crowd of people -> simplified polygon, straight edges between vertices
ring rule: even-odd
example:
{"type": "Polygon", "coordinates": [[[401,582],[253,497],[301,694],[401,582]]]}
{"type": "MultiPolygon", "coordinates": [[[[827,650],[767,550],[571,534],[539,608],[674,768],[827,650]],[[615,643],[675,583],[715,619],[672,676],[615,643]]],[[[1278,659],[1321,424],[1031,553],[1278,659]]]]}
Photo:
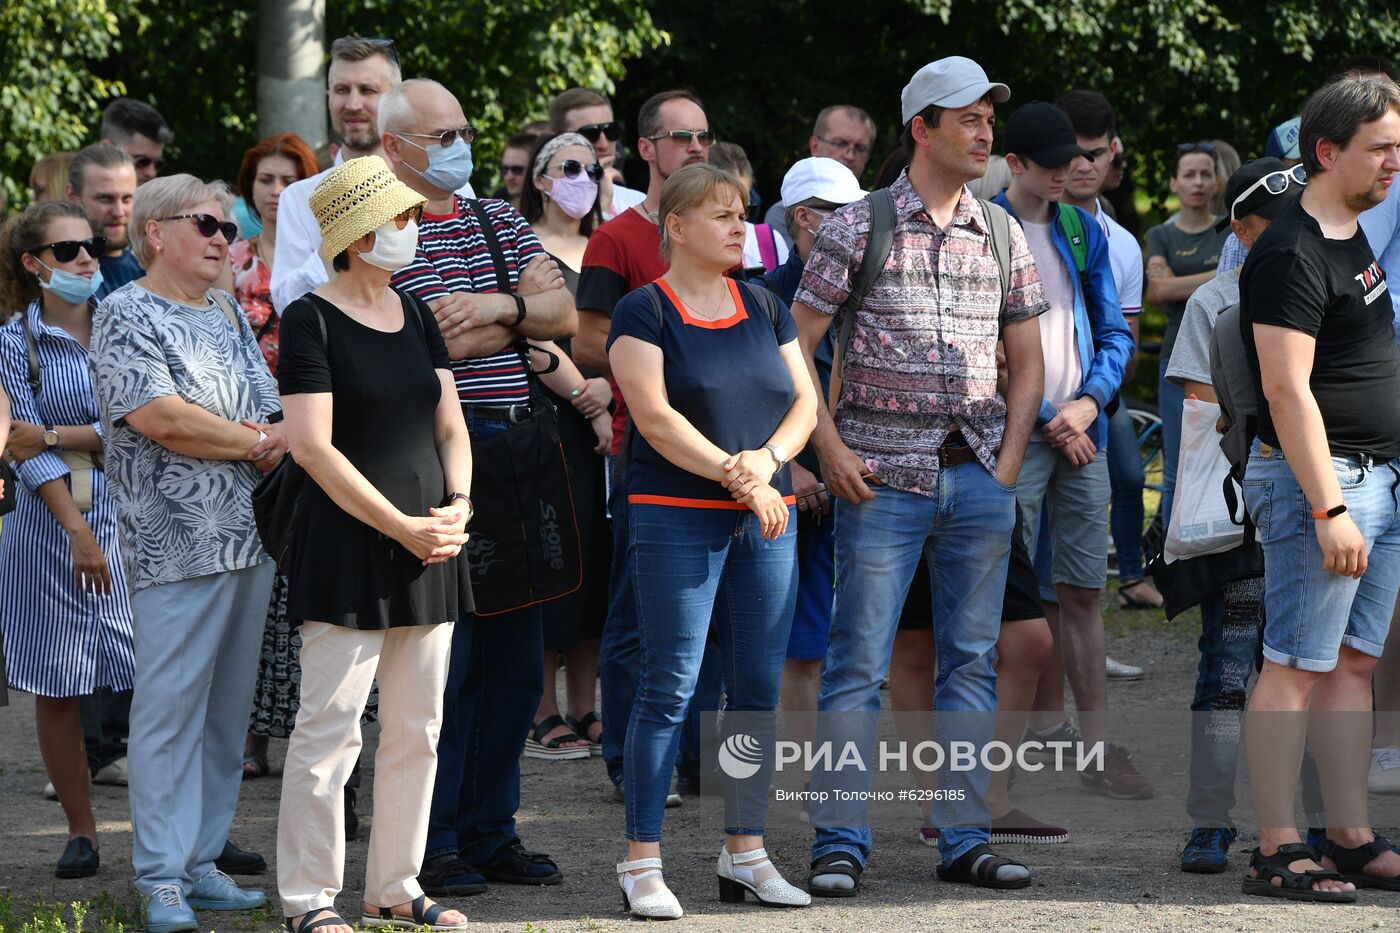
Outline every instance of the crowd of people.
{"type": "MultiPolygon", "coordinates": [[[[0,629],[7,686],[34,694],[39,750],[68,827],[58,878],[96,875],[101,860],[90,782],[129,785],[136,885],[151,933],[197,929],[195,910],[253,909],[267,896],[232,879],[268,866],[229,838],[241,783],[270,774],[269,738],[286,739],[276,859],[280,906],[290,933],[351,933],[337,909],[347,842],[356,838],[362,725],[379,721],[373,801],[393,811],[370,830],[362,925],[465,929],[467,916],[446,904],[501,884],[558,885],[562,869],[517,833],[522,758],[602,761],[625,836],[616,881],[632,916],[667,920],[684,914],[662,871],[663,815],[710,778],[700,749],[719,709],[759,745],[755,774],[726,782],[719,897],[790,907],[859,894],[875,841],[862,803],[810,805],[814,835],[805,887],[787,881],[763,844],[779,712],[793,738],[874,744],[883,683],[907,738],[992,743],[1088,742],[1105,754],[1079,777],[1086,791],[1129,802],[1154,796],[1154,781],[1111,736],[1109,682],[1145,673],[1107,656],[1102,613],[1113,541],[1121,607],[1175,612],[1199,604],[1202,624],[1182,871],[1226,871],[1242,733],[1260,829],[1242,889],[1261,896],[1352,903],[1360,886],[1400,891],[1400,851],[1370,829],[1366,791],[1400,793],[1400,725],[1371,711],[1400,712],[1400,653],[1389,633],[1400,584],[1400,341],[1385,271],[1400,259],[1400,92],[1384,59],[1348,60],[1244,162],[1226,140],[1186,140],[1170,155],[1177,212],[1140,240],[1108,200],[1128,161],[1118,115],[1102,92],[1083,89],[1005,109],[1012,92],[967,57],[944,57],[917,70],[900,95],[902,137],[867,185],[876,121],[848,103],[824,108],[766,214],[744,149],[716,138],[700,98],[683,88],[650,96],[629,133],[601,92],[573,87],[505,142],[496,197],[473,191],[475,127],[449,87],[404,75],[393,42],[347,35],[334,43],[327,77],[334,152],[276,133],[247,149],[233,184],[163,171],[174,133],[151,105],[123,98],[107,107],[95,144],[36,162],[29,205],[0,232],[0,436],[13,476],[0,548],[0,629]],[[1144,303],[1168,314],[1159,360],[1166,554],[1144,553],[1144,464],[1124,396],[1138,363],[1144,303]],[[1233,489],[1246,506],[1226,547],[1189,549],[1190,516],[1233,489]],[[646,169],[644,190],[622,184],[627,144],[646,169]],[[1223,453],[1235,485],[1193,481],[1223,453]],[[1309,824],[1304,842],[1291,809],[1300,774],[1309,824]]],[[[940,880],[1021,889],[1033,873],[992,845],[1061,843],[1071,834],[1012,805],[1011,772],[980,767],[929,774],[920,838],[938,849],[940,880]]],[[[814,799],[859,800],[872,775],[819,767],[809,775],[814,799]]]]}

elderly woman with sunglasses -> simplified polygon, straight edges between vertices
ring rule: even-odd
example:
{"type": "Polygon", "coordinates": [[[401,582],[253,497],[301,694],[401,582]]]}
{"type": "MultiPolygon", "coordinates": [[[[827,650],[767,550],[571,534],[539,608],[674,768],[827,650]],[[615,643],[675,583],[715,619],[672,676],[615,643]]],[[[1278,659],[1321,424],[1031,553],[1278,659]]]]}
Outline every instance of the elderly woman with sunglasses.
{"type": "Polygon", "coordinates": [[[288,618],[301,625],[301,701],[285,762],[278,836],[278,886],[288,931],[352,933],[334,907],[344,874],[342,790],[362,746],[359,724],[374,678],[379,682],[382,731],[376,756],[374,799],[383,814],[372,826],[365,877],[363,926],[458,930],[468,922],[462,914],[428,901],[418,880],[425,851],[454,621],[473,607],[464,543],[471,514],[471,449],[445,342],[426,303],[389,287],[390,276],[414,259],[423,197],[398,180],[379,156],[347,160],[320,181],[308,200],[322,233],[320,253],[335,269],[331,281],[286,307],[278,372],[292,453],[309,476],[284,566],[288,579],[288,618]]]}
{"type": "Polygon", "coordinates": [[[91,297],[101,278],[98,260],[105,250],[104,238],[95,236],[82,208],[66,201],[36,204],[11,220],[0,235],[0,308],[27,308],[22,318],[0,329],[0,387],[13,400],[14,418],[7,448],[17,472],[16,508],[0,538],[0,625],[9,657],[8,680],[15,688],[35,694],[36,730],[45,767],[67,818],[67,844],[55,870],[59,878],[88,877],[98,871],[97,841],[80,713],[80,698],[104,687],[116,691],[131,690],[133,674],[131,613],[119,551],[116,507],[103,471],[97,409],[89,370],[88,348],[94,319],[91,297]]]}
{"type": "Polygon", "coordinates": [[[273,569],[254,525],[250,495],[261,473],[271,470],[287,450],[280,426],[268,423],[280,409],[276,388],[248,322],[230,294],[210,287],[227,271],[227,250],[236,230],[225,218],[231,194],[225,185],[180,174],[149,180],[135,196],[130,223],[132,248],[147,275],[110,293],[94,316],[91,356],[108,476],[118,506],[122,548],[128,565],[135,641],[135,679],[128,753],[136,887],[146,899],[146,928],[151,931],[194,930],[194,909],[247,909],[264,903],[263,892],[240,889],[213,865],[224,846],[237,806],[242,753],[273,569]]]}

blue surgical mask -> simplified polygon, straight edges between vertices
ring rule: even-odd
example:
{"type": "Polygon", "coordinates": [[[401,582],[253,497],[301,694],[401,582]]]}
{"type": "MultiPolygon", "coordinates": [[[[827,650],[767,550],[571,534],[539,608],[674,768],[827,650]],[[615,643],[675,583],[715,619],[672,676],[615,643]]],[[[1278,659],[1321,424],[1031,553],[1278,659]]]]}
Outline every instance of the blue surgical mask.
{"type": "Polygon", "coordinates": [[[471,146],[459,135],[451,145],[445,148],[439,145],[422,146],[400,136],[401,140],[428,153],[428,168],[424,171],[419,171],[406,163],[407,167],[434,186],[443,191],[455,191],[469,183],[474,167],[471,146]]]}
{"type": "Polygon", "coordinates": [[[57,297],[71,304],[81,304],[87,302],[100,286],[102,281],[102,273],[100,268],[89,278],[63,270],[50,267],[35,258],[51,272],[51,279],[46,283],[40,278],[39,283],[42,288],[52,291],[57,297]]]}

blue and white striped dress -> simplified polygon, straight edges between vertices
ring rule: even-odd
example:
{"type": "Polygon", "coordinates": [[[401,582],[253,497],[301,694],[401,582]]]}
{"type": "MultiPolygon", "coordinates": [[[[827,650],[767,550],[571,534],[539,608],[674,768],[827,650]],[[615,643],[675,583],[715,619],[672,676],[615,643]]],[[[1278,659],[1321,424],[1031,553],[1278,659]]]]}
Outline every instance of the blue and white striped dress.
{"type": "MultiPolygon", "coordinates": [[[[9,685],[15,689],[51,697],[79,696],[104,686],[116,690],[132,689],[134,668],[131,612],[118,538],[117,510],[102,470],[94,470],[93,509],[85,515],[108,562],[112,585],[112,595],[100,596],[81,592],[76,582],[69,537],[35,490],[44,483],[68,475],[68,467],[55,452],[45,451],[16,467],[19,490],[16,509],[5,519],[0,541],[0,620],[9,685]]],[[[41,425],[98,424],[98,411],[90,379],[87,350],[65,331],[44,324],[38,301],[19,319],[0,328],[0,381],[11,400],[14,420],[41,425]],[[28,380],[28,358],[22,326],[30,328],[37,342],[41,389],[36,400],[28,380]]]]}

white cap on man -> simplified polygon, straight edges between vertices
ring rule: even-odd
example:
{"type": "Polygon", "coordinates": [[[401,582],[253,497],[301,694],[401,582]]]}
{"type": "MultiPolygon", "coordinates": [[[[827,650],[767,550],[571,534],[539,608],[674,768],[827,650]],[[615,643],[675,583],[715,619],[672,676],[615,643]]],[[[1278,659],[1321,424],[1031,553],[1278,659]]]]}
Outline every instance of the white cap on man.
{"type": "Polygon", "coordinates": [[[1009,100],[1010,91],[1007,85],[991,81],[982,67],[971,59],[960,56],[950,56],[930,63],[918,70],[903,91],[901,97],[903,123],[907,125],[914,117],[931,105],[952,109],[968,106],[990,93],[993,101],[999,103],[1009,100]]]}
{"type": "Polygon", "coordinates": [[[817,198],[833,204],[844,205],[860,199],[865,195],[856,177],[846,165],[837,160],[824,157],[810,157],[797,161],[784,176],[781,187],[781,200],[784,205],[795,205],[812,198],[817,198]]]}

